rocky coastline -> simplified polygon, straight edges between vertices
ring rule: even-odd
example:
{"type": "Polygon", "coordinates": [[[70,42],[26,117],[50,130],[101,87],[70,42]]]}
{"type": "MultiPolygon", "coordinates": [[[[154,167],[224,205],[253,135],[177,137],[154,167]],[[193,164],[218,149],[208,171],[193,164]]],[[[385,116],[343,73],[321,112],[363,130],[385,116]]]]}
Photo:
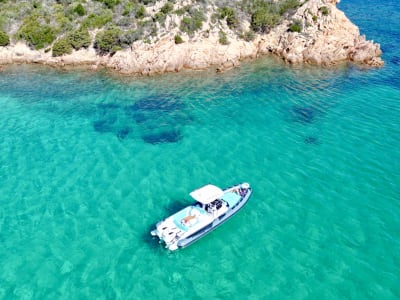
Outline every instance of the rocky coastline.
{"type": "Polygon", "coordinates": [[[371,41],[366,40],[365,36],[360,35],[359,29],[336,6],[338,0],[308,0],[291,15],[291,20],[295,19],[303,28],[301,32],[289,31],[290,20],[285,20],[265,34],[256,34],[254,41],[245,41],[227,29],[230,44],[222,45],[219,41],[218,31],[208,30],[207,35],[200,33],[180,45],[174,42],[174,33],[163,36],[155,43],[149,44],[142,41],[134,42],[129,49],[118,51],[112,55],[98,55],[92,46],[60,57],[53,57],[51,53],[44,50],[32,50],[25,44],[20,42],[4,47],[0,47],[0,65],[20,63],[34,63],[60,67],[77,66],[83,66],[93,70],[103,67],[125,74],[134,74],[149,75],[170,72],[177,72],[183,69],[201,70],[213,67],[218,71],[223,71],[239,65],[243,59],[253,59],[265,54],[274,54],[291,64],[311,64],[329,66],[348,61],[373,67],[378,67],[384,64],[381,55],[380,45],[371,41]],[[329,10],[329,14],[325,14],[321,7],[329,10]]]}

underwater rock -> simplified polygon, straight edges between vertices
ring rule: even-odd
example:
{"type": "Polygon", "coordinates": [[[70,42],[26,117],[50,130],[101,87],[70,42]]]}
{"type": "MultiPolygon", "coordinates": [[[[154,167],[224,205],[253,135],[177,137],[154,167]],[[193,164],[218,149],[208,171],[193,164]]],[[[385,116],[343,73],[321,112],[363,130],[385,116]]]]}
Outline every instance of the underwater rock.
{"type": "Polygon", "coordinates": [[[126,127],[127,128],[123,128],[118,131],[117,134],[118,139],[121,140],[125,139],[129,134],[131,130],[130,128],[126,127]]]}
{"type": "Polygon", "coordinates": [[[113,124],[115,123],[116,119],[114,118],[108,118],[110,119],[106,119],[95,121],[93,124],[93,128],[94,128],[96,132],[103,133],[112,132],[113,130],[113,124]]]}
{"type": "Polygon", "coordinates": [[[293,118],[294,116],[294,121],[302,123],[311,123],[314,121],[315,117],[315,110],[311,107],[294,107],[292,110],[293,118]]]}
{"type": "Polygon", "coordinates": [[[165,132],[147,134],[142,136],[143,141],[150,144],[170,143],[174,143],[177,142],[182,139],[182,134],[178,131],[163,131],[165,132]]]}
{"type": "Polygon", "coordinates": [[[309,144],[316,145],[322,144],[321,143],[317,137],[311,136],[309,136],[304,139],[305,144],[309,144]]]}

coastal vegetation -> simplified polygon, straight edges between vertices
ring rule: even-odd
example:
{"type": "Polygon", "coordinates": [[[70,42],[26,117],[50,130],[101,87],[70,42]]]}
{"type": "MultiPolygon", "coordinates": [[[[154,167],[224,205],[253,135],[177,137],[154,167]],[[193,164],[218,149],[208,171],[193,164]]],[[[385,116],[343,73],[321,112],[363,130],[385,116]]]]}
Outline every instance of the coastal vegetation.
{"type": "MultiPolygon", "coordinates": [[[[121,49],[127,48],[134,42],[139,40],[151,44],[156,42],[162,37],[170,33],[176,44],[180,44],[185,40],[189,41],[199,35],[208,36],[212,31],[219,35],[219,43],[227,45],[230,38],[239,38],[248,41],[253,40],[256,34],[267,32],[286,18],[290,18],[290,12],[298,7],[307,0],[235,0],[231,1],[215,0],[194,0],[188,1],[174,0],[50,0],[22,1],[0,0],[0,47],[23,40],[31,49],[51,49],[53,56],[60,56],[92,45],[100,55],[112,54],[121,49]]],[[[301,26],[294,21],[288,30],[293,31],[301,31],[301,26]]],[[[326,7],[321,9],[322,15],[328,13],[326,7]]]]}
{"type": "Polygon", "coordinates": [[[68,39],[66,38],[59,38],[54,44],[52,48],[52,55],[53,57],[65,55],[63,54],[70,54],[72,51],[72,47],[68,39]]]}
{"type": "Polygon", "coordinates": [[[5,31],[0,30],[0,46],[7,46],[10,42],[9,36],[4,32],[5,31]]]}

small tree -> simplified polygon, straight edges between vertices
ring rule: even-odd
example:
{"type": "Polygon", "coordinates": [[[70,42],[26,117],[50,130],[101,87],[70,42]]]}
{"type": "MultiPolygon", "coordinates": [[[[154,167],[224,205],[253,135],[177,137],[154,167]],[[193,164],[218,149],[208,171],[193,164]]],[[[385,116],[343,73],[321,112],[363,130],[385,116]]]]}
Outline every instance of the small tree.
{"type": "Polygon", "coordinates": [[[200,11],[195,9],[192,13],[192,17],[183,17],[180,27],[181,31],[191,34],[198,30],[202,28],[205,18],[204,14],[200,11]]]}
{"type": "Polygon", "coordinates": [[[228,45],[229,43],[226,33],[224,31],[220,31],[219,34],[219,40],[220,44],[224,45],[228,45]]]}
{"type": "Polygon", "coordinates": [[[168,2],[162,7],[161,6],[161,10],[160,10],[163,14],[167,15],[169,13],[173,11],[174,5],[172,3],[168,2]]]}
{"type": "Polygon", "coordinates": [[[286,12],[290,10],[294,9],[300,6],[301,5],[299,1],[297,0],[284,0],[278,5],[280,5],[279,12],[282,15],[286,12]]]}
{"type": "Polygon", "coordinates": [[[72,52],[72,47],[69,40],[66,38],[59,38],[54,44],[52,48],[52,56],[55,57],[61,56],[67,54],[71,54],[72,52]]]}
{"type": "Polygon", "coordinates": [[[222,7],[224,8],[219,9],[219,17],[222,19],[226,18],[226,20],[228,27],[232,29],[233,28],[237,26],[239,22],[237,18],[235,10],[231,8],[227,7],[222,7]]]}
{"type": "Polygon", "coordinates": [[[114,53],[119,49],[121,48],[120,41],[121,30],[120,29],[115,27],[111,27],[111,28],[105,30],[98,33],[97,34],[95,38],[94,48],[101,54],[114,53]]]}
{"type": "Polygon", "coordinates": [[[263,7],[262,7],[258,9],[257,9],[252,16],[251,21],[251,25],[252,29],[256,32],[265,32],[270,28],[277,24],[279,20],[279,15],[270,12],[267,8],[263,7]]]}
{"type": "Polygon", "coordinates": [[[19,38],[23,39],[32,47],[36,49],[40,49],[45,47],[45,46],[50,44],[54,41],[55,37],[55,30],[51,26],[47,25],[43,25],[38,22],[37,16],[33,15],[26,19],[19,29],[17,35],[19,38]]]}
{"type": "Polygon", "coordinates": [[[251,28],[249,31],[247,31],[241,35],[241,39],[242,37],[245,41],[249,42],[254,40],[255,38],[255,34],[253,30],[252,32],[251,28]]]}
{"type": "Polygon", "coordinates": [[[76,13],[80,16],[84,16],[86,13],[85,9],[84,8],[80,2],[75,8],[74,11],[76,13]]]}
{"type": "Polygon", "coordinates": [[[328,7],[324,6],[323,6],[319,8],[319,11],[323,14],[321,15],[327,16],[329,14],[329,10],[328,7]]]}
{"type": "Polygon", "coordinates": [[[70,43],[74,49],[78,50],[82,48],[88,48],[90,45],[91,41],[89,33],[87,29],[85,28],[81,28],[73,32],[68,35],[68,39],[70,43]]]}
{"type": "Polygon", "coordinates": [[[180,44],[184,42],[181,36],[179,35],[175,35],[174,39],[175,43],[176,44],[180,44]]]}
{"type": "Polygon", "coordinates": [[[302,30],[302,26],[301,21],[297,20],[296,20],[290,25],[289,30],[289,31],[294,32],[299,32],[299,34],[302,30]]]}
{"type": "Polygon", "coordinates": [[[145,5],[140,5],[136,12],[135,17],[138,19],[142,19],[146,14],[146,10],[144,6],[145,5]]]}
{"type": "Polygon", "coordinates": [[[10,41],[9,37],[4,31],[0,30],[0,46],[5,46],[9,45],[10,41]]]}

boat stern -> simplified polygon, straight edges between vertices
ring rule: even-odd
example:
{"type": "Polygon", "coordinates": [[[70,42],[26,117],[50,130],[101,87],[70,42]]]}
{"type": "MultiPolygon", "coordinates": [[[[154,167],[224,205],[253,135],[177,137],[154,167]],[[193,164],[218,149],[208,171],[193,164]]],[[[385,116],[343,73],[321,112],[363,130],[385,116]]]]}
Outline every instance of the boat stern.
{"type": "Polygon", "coordinates": [[[158,237],[160,241],[165,243],[165,247],[173,251],[177,249],[178,248],[177,243],[177,242],[181,234],[182,233],[180,229],[176,227],[174,223],[169,218],[156,224],[156,228],[154,230],[150,231],[150,234],[155,237],[158,237]]]}

